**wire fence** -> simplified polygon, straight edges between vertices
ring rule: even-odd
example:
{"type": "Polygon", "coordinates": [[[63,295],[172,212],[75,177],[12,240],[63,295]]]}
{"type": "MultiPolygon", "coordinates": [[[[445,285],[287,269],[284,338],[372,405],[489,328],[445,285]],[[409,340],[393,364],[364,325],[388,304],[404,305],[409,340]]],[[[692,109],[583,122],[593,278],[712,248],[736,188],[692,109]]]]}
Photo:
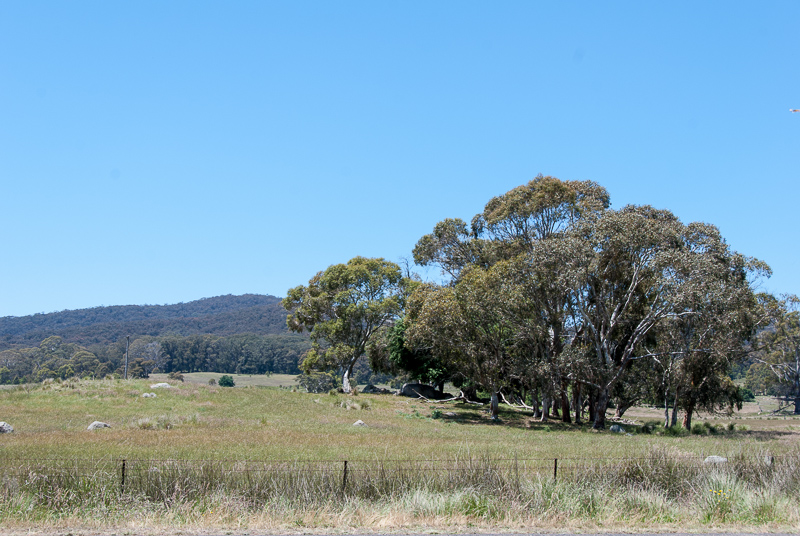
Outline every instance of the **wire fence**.
{"type": "Polygon", "coordinates": [[[532,482],[602,483],[622,486],[644,484],[657,486],[671,494],[677,494],[698,477],[723,473],[759,486],[770,486],[779,481],[781,487],[800,488],[800,455],[736,455],[729,458],[677,455],[663,450],[639,457],[547,458],[495,458],[483,457],[452,459],[303,461],[299,460],[199,460],[107,458],[96,459],[54,458],[50,459],[0,458],[0,499],[27,492],[52,506],[65,506],[84,500],[110,502],[126,496],[167,503],[177,500],[198,500],[216,493],[236,496],[257,505],[278,497],[291,501],[310,502],[350,497],[373,499],[395,497],[419,489],[437,492],[464,490],[517,493],[532,482]]]}

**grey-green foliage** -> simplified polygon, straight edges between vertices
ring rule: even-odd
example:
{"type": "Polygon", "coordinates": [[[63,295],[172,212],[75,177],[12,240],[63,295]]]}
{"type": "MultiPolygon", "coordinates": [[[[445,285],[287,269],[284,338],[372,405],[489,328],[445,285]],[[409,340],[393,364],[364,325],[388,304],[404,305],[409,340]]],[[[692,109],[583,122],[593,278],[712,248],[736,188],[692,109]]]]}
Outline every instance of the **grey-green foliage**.
{"type": "Polygon", "coordinates": [[[445,220],[419,241],[413,253],[418,264],[438,266],[452,278],[447,285],[419,285],[410,299],[407,334],[416,347],[433,349],[436,356],[455,365],[470,379],[493,392],[501,388],[539,390],[545,396],[560,398],[565,408],[570,383],[574,394],[579,386],[593,398],[595,427],[603,428],[611,392],[628,399],[644,396],[650,391],[642,387],[634,394],[626,383],[635,370],[637,388],[647,383],[648,375],[665,390],[689,386],[677,395],[690,413],[696,407],[712,409],[731,402],[734,391],[723,377],[730,362],[741,356],[743,344],[757,324],[752,279],[769,273],[767,265],[732,252],[714,226],[696,223],[685,225],[669,211],[646,206],[628,206],[611,211],[607,192],[596,183],[567,181],[542,176],[489,202],[468,226],[461,220],[445,220]],[[693,374],[701,370],[714,370],[716,375],[699,382],[693,374]]]}
{"type": "Polygon", "coordinates": [[[365,355],[369,343],[382,329],[399,316],[403,306],[405,290],[405,281],[398,265],[380,258],[355,257],[345,264],[332,265],[312,278],[306,286],[299,286],[289,290],[287,296],[282,303],[288,311],[287,324],[291,330],[299,332],[309,331],[313,346],[306,355],[301,368],[306,372],[317,370],[340,370],[342,375],[342,386],[345,392],[351,392],[351,378],[355,364],[359,358],[365,355]]]}

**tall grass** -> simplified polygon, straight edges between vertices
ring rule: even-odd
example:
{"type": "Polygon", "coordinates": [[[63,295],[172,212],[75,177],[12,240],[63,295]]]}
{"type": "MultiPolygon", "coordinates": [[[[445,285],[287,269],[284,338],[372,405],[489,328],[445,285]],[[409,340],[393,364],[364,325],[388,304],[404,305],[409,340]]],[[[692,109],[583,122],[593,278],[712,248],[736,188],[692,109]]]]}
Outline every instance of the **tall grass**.
{"type": "Polygon", "coordinates": [[[705,464],[702,460],[657,447],[641,458],[596,460],[582,459],[561,460],[558,475],[553,475],[554,460],[524,460],[466,457],[450,460],[349,461],[345,462],[264,462],[242,461],[131,460],[124,460],[5,460],[0,492],[0,521],[59,519],[80,512],[92,516],[137,511],[142,515],[168,519],[180,512],[185,520],[208,520],[208,512],[216,512],[216,516],[245,518],[247,524],[267,516],[271,521],[303,518],[302,525],[325,525],[342,512],[372,512],[371,524],[390,515],[418,521],[524,524],[547,519],[581,523],[654,524],[687,523],[698,525],[721,524],[752,526],[768,523],[796,525],[800,520],[795,498],[800,494],[800,452],[776,457],[743,453],[722,464],[705,464]]]}

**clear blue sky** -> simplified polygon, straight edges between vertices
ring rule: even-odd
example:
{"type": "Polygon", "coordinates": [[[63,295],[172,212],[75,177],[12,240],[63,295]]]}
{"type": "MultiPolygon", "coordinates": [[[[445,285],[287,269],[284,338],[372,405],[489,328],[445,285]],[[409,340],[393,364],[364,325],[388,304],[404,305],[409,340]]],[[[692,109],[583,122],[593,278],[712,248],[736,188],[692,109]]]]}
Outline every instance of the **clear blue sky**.
{"type": "Polygon", "coordinates": [[[444,217],[471,218],[490,199],[542,173],[570,180],[594,180],[610,190],[613,208],[632,203],[670,209],[685,222],[700,220],[716,224],[734,249],[768,262],[775,272],[765,289],[800,294],[800,256],[797,245],[800,153],[800,105],[800,2],[374,2],[201,2],[43,2],[0,2],[0,317],[105,305],[173,303],[224,294],[261,293],[282,296],[318,271],[357,255],[408,258],[416,241],[444,217]]]}

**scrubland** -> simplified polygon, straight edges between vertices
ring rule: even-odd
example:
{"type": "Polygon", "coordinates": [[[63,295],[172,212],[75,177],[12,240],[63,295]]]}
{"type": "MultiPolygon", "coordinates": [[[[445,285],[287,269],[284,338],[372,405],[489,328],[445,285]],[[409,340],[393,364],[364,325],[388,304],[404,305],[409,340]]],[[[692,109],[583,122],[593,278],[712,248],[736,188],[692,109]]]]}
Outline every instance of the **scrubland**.
{"type": "Polygon", "coordinates": [[[592,432],[587,425],[535,421],[528,412],[505,407],[498,422],[492,422],[483,407],[458,403],[425,402],[384,395],[307,394],[291,390],[289,379],[272,378],[284,387],[263,387],[236,377],[237,387],[228,388],[190,381],[165,389],[150,389],[157,380],[66,381],[0,391],[0,419],[14,425],[15,433],[0,435],[0,524],[4,531],[170,532],[187,531],[272,532],[383,532],[432,530],[446,532],[576,530],[797,530],[800,526],[800,419],[773,416],[764,398],[730,418],[702,416],[703,434],[670,433],[657,425],[660,410],[640,407],[627,413],[637,424],[622,424],[627,433],[592,432]],[[95,419],[112,427],[90,432],[86,427],[95,419]],[[710,455],[726,457],[726,463],[702,463],[710,455]],[[141,398],[145,392],[156,392],[157,398],[141,398]]]}

